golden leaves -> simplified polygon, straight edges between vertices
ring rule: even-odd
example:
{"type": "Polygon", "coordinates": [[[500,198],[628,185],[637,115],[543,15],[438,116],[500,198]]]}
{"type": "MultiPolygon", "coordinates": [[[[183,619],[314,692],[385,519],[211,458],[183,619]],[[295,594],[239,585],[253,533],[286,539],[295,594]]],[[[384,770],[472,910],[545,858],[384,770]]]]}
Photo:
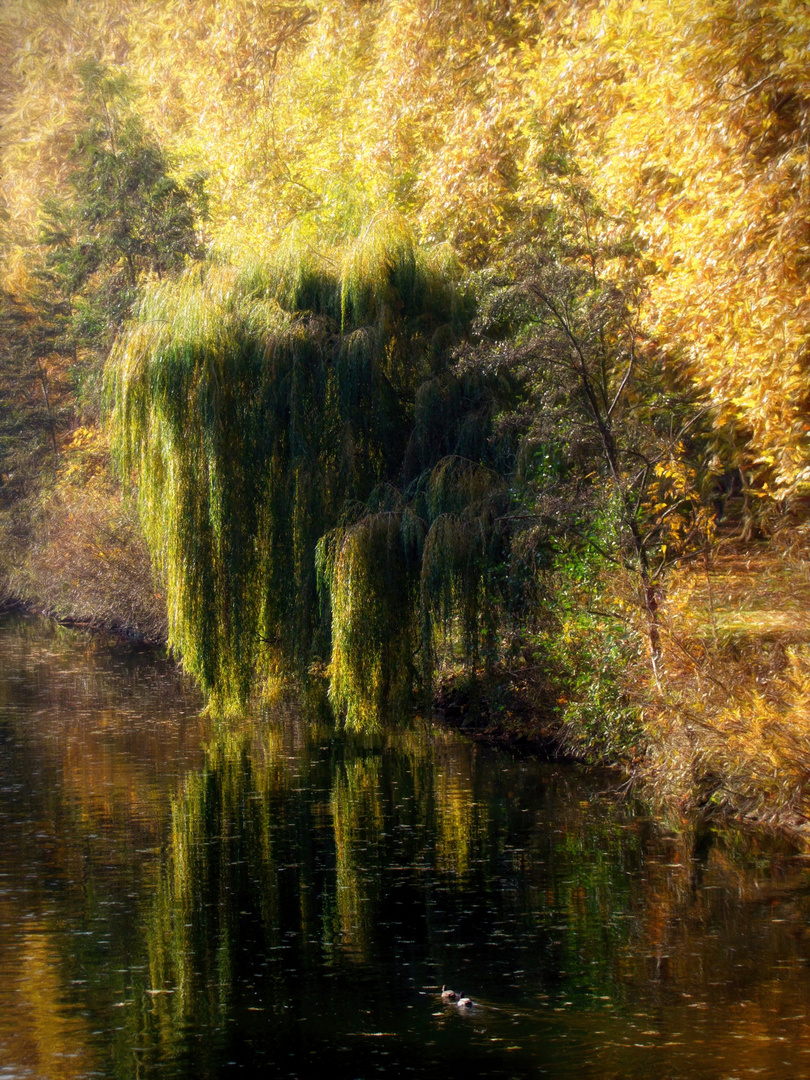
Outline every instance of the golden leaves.
{"type": "Polygon", "coordinates": [[[795,433],[803,429],[803,358],[810,343],[810,245],[806,225],[810,195],[810,79],[807,62],[810,20],[804,6],[788,0],[596,0],[551,11],[484,0],[435,5],[431,0],[381,0],[377,4],[232,2],[173,5],[136,0],[111,6],[96,0],[70,6],[16,0],[2,14],[8,60],[4,194],[16,224],[30,223],[45,187],[59,179],[69,141],[76,61],[88,51],[127,68],[144,84],[142,110],[185,169],[204,169],[210,176],[212,241],[223,247],[260,251],[296,222],[309,219],[312,235],[329,243],[380,209],[393,207],[414,217],[423,239],[451,241],[468,259],[482,259],[518,236],[541,206],[550,208],[577,231],[604,273],[620,276],[641,266],[649,289],[643,327],[710,389],[721,420],[741,424],[752,436],[753,455],[772,461],[776,483],[789,490],[805,466],[795,433]]]}

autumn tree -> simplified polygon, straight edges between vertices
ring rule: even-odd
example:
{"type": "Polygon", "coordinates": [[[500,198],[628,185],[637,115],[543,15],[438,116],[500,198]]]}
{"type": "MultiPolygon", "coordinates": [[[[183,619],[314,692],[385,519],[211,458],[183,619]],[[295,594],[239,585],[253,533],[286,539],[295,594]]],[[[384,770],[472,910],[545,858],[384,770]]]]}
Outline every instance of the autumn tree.
{"type": "MultiPolygon", "coordinates": [[[[545,543],[563,567],[568,556],[587,550],[631,580],[638,616],[614,607],[614,616],[642,623],[655,679],[659,680],[662,648],[659,606],[667,567],[702,552],[711,539],[714,521],[705,496],[712,482],[711,417],[707,400],[663,365],[655,343],[644,333],[640,321],[644,293],[601,277],[580,261],[578,245],[549,231],[539,252],[520,245],[496,274],[484,275],[476,341],[462,352],[462,367],[472,369],[507,366],[524,389],[516,418],[503,415],[500,424],[522,423],[519,462],[513,482],[523,505],[524,542],[545,543]]],[[[602,615],[609,617],[614,598],[606,594],[601,604],[602,615]]]]}
{"type": "Polygon", "coordinates": [[[62,325],[62,345],[76,353],[80,348],[106,348],[134,304],[139,281],[179,269],[190,259],[198,258],[204,253],[197,223],[206,203],[202,178],[194,177],[184,185],[172,177],[168,158],[133,108],[134,91],[128,77],[88,62],[82,68],[84,125],[74,139],[64,191],[46,199],[41,210],[40,242],[44,249],[44,265],[39,275],[48,292],[45,299],[62,325]]]}

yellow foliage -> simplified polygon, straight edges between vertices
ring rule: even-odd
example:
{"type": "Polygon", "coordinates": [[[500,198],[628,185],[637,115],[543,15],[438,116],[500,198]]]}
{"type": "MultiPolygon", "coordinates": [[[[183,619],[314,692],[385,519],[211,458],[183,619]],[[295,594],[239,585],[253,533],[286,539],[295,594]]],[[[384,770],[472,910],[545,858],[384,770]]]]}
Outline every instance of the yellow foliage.
{"type": "Polygon", "coordinates": [[[530,241],[537,211],[551,207],[581,234],[584,262],[621,276],[629,249],[641,255],[648,291],[642,325],[710,391],[720,421],[737,423],[751,439],[751,464],[758,461],[779,493],[810,491],[804,370],[810,344],[810,246],[807,241],[810,17],[806,6],[783,0],[596,0],[571,6],[504,5],[497,0],[387,0],[269,4],[266,0],[192,3],[13,0],[0,15],[7,100],[3,169],[5,198],[13,223],[31,226],[43,191],[59,181],[73,133],[77,62],[88,53],[125,68],[143,84],[142,112],[174,153],[181,171],[205,170],[212,198],[210,236],[218,245],[259,251],[297,221],[322,242],[357,227],[376,210],[394,207],[412,216],[427,241],[448,240],[474,260],[517,238],[530,241]]]}

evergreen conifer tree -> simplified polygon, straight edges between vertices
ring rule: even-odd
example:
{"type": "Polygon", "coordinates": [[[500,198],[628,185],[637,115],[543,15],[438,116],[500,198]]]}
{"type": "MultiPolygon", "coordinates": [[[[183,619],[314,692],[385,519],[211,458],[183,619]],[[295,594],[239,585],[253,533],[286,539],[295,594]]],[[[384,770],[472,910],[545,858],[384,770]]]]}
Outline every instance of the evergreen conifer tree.
{"type": "Polygon", "coordinates": [[[159,278],[204,254],[197,223],[205,211],[204,179],[197,175],[182,185],[172,174],[170,160],[134,109],[135,90],[127,77],[89,61],[81,67],[83,86],[82,125],[74,140],[65,189],[46,198],[41,207],[40,240],[46,251],[40,277],[45,287],[42,302],[43,313],[54,323],[62,349],[77,354],[79,350],[106,350],[133,306],[139,282],[151,277],[159,278]]]}

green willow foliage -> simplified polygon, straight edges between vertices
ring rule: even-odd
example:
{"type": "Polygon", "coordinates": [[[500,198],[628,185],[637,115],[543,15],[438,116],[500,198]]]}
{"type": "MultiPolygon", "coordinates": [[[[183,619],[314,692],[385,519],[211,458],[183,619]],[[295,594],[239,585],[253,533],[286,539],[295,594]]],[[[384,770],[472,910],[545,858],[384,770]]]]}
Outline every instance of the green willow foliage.
{"type": "Polygon", "coordinates": [[[239,269],[213,263],[153,287],[142,302],[137,320],[113,354],[107,371],[117,445],[124,474],[136,477],[146,537],[169,601],[170,642],[217,707],[240,707],[275,664],[305,672],[313,660],[330,658],[332,703],[351,725],[373,725],[381,712],[404,705],[420,678],[429,687],[437,642],[451,642],[471,664],[495,648],[498,599],[508,547],[506,475],[513,459],[508,444],[492,436],[492,415],[512,389],[499,373],[455,373],[451,355],[469,326],[471,305],[446,257],[421,250],[402,221],[381,215],[347,249],[328,258],[292,241],[265,263],[239,269]]]}

